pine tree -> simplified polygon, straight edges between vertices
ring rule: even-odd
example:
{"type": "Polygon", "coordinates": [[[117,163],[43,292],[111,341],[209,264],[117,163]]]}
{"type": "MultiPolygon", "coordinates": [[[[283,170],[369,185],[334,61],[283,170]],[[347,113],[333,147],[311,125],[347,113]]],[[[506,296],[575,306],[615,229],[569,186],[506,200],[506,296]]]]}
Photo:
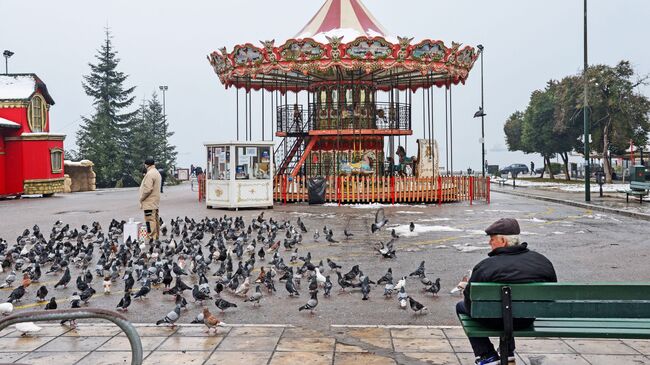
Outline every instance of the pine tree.
{"type": "Polygon", "coordinates": [[[82,84],[87,95],[93,98],[94,113],[89,117],[82,117],[82,125],[77,134],[77,144],[79,148],[79,157],[93,161],[95,167],[97,187],[111,187],[123,184],[125,177],[129,175],[126,169],[127,162],[126,157],[129,124],[138,111],[127,111],[135,99],[132,95],[135,87],[125,88],[124,83],[129,76],[116,69],[120,60],[116,57],[117,53],[113,47],[110,32],[107,28],[105,40],[96,56],[97,64],[88,63],[91,70],[90,75],[85,75],[82,84]]]}
{"type": "Polygon", "coordinates": [[[147,104],[147,114],[148,122],[152,129],[152,137],[154,141],[154,145],[151,156],[156,160],[157,167],[161,168],[168,169],[175,165],[176,157],[177,156],[176,147],[169,142],[169,138],[175,134],[169,130],[169,125],[163,112],[162,105],[159,100],[157,94],[153,93],[151,98],[147,104]]]}

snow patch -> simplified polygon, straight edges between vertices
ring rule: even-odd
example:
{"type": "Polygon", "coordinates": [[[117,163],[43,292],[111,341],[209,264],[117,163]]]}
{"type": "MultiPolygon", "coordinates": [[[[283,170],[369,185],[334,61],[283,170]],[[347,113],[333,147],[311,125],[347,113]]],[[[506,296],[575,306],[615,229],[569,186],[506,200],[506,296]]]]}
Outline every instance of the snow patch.
{"type": "Polygon", "coordinates": [[[463,230],[456,228],[448,226],[432,225],[425,225],[419,224],[415,226],[414,232],[410,232],[410,228],[409,225],[400,225],[395,227],[395,231],[398,235],[408,237],[417,236],[421,233],[434,232],[459,232],[463,230]]]}
{"type": "Polygon", "coordinates": [[[0,75],[0,99],[27,99],[33,94],[36,88],[34,77],[30,75],[0,75]]]}
{"type": "Polygon", "coordinates": [[[455,244],[452,246],[458,250],[458,251],[466,253],[484,250],[488,250],[490,249],[489,245],[488,247],[482,246],[476,246],[469,244],[471,243],[467,243],[465,244],[455,244]]]}
{"type": "Polygon", "coordinates": [[[552,234],[559,235],[564,235],[565,233],[566,232],[554,231],[556,232],[552,232],[552,234]]]}

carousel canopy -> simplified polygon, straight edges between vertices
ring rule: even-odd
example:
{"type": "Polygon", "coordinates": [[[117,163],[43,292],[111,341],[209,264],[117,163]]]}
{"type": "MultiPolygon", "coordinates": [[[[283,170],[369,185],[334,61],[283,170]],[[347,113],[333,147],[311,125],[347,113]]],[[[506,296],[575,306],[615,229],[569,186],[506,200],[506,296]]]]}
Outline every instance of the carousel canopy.
{"type": "Polygon", "coordinates": [[[274,40],[262,41],[261,48],[249,43],[235,46],[231,52],[225,47],[208,55],[208,60],[226,88],[233,86],[238,88],[288,91],[312,90],[322,84],[361,83],[371,84],[376,90],[407,89],[413,90],[435,86],[441,87],[465,82],[478,55],[474,48],[453,42],[450,48],[439,40],[426,39],[414,44],[411,37],[392,38],[359,0],[327,0],[309,23],[295,36],[277,47],[274,40]]]}
{"type": "Polygon", "coordinates": [[[352,40],[362,36],[367,38],[380,37],[396,42],[396,39],[388,34],[384,27],[379,23],[359,0],[327,0],[315,16],[309,22],[294,38],[297,39],[312,38],[318,42],[324,43],[328,42],[328,37],[341,37],[347,40],[352,40]]]}

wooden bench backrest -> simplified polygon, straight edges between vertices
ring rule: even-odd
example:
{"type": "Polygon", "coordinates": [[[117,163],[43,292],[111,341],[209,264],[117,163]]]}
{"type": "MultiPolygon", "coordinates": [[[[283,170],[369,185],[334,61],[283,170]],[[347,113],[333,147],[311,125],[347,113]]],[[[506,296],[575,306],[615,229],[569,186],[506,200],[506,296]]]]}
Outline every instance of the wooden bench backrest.
{"type": "Polygon", "coordinates": [[[630,189],[650,189],[650,182],[645,182],[631,181],[630,184],[630,189]]]}
{"type": "Polygon", "coordinates": [[[512,291],[512,302],[513,318],[650,318],[650,283],[541,283],[519,284],[479,283],[471,283],[471,317],[476,318],[502,318],[501,288],[508,285],[512,291]]]}

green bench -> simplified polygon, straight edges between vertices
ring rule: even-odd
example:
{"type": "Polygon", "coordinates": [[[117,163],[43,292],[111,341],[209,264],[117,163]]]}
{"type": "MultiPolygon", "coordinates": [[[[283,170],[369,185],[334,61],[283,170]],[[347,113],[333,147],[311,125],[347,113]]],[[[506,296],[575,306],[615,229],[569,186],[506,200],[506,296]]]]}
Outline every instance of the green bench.
{"type": "Polygon", "coordinates": [[[537,283],[523,284],[471,283],[470,297],[472,302],[471,309],[471,316],[458,315],[467,337],[500,337],[499,350],[503,365],[507,364],[507,342],[512,337],[549,337],[650,339],[650,283],[537,283]],[[535,322],[528,328],[513,331],[513,318],[536,318],[535,322]],[[501,318],[503,322],[503,329],[496,329],[482,325],[477,319],[483,318],[501,318]]]}
{"type": "Polygon", "coordinates": [[[626,202],[629,202],[629,196],[631,195],[635,196],[639,196],[640,202],[642,205],[643,197],[648,195],[650,188],[650,182],[631,181],[629,189],[623,190],[619,190],[617,191],[626,194],[626,202]]]}

